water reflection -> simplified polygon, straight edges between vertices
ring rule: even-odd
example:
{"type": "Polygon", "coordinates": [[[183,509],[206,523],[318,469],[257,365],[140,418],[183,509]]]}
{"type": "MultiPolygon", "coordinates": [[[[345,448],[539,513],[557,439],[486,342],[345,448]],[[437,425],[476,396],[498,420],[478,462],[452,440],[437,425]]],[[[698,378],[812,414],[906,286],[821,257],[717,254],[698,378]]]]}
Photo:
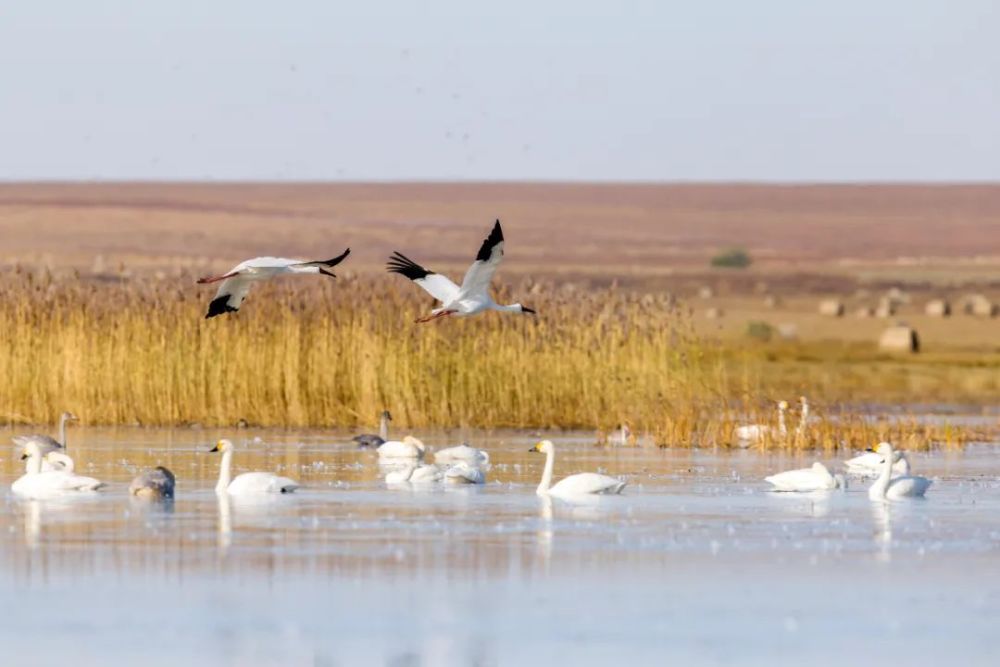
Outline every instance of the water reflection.
{"type": "Polygon", "coordinates": [[[892,528],[892,510],[891,503],[885,500],[872,500],[870,504],[873,522],[875,527],[874,540],[877,548],[876,557],[880,562],[889,563],[892,559],[892,543],[893,539],[892,528]]]}

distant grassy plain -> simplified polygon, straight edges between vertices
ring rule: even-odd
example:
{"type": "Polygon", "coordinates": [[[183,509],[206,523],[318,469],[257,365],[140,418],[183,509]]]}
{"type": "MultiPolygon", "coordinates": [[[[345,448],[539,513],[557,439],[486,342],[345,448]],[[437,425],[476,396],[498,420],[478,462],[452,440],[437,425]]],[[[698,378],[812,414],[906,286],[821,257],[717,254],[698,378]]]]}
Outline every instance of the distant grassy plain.
{"type": "MultiPolygon", "coordinates": [[[[0,221],[3,301],[0,305],[0,420],[47,423],[69,408],[91,423],[110,423],[311,426],[366,424],[385,406],[406,426],[557,427],[609,430],[623,420],[662,443],[725,442],[733,423],[749,417],[772,422],[772,401],[807,394],[821,413],[920,403],[989,406],[1000,400],[1000,319],[923,316],[925,299],[976,292],[1000,300],[1000,257],[982,254],[1000,247],[1000,186],[860,186],[320,185],[114,185],[0,185],[0,221]],[[539,309],[538,319],[493,314],[474,320],[415,326],[411,320],[430,306],[428,297],[380,267],[395,248],[457,279],[496,216],[504,220],[508,256],[498,280],[506,295],[539,309]],[[336,280],[288,280],[254,292],[237,317],[202,319],[212,291],[192,284],[196,276],[260,254],[325,257],[348,246],[355,250],[336,280]],[[852,318],[850,312],[895,285],[912,298],[894,317],[919,328],[925,347],[917,356],[878,353],[874,342],[888,320],[852,318]],[[755,261],[748,270],[708,269],[708,259],[722,247],[744,246],[755,261]],[[760,341],[746,336],[749,321],[765,321],[795,335],[760,341]],[[823,318],[815,304],[827,295],[846,300],[847,318],[823,318]],[[717,319],[704,317],[708,307],[722,311],[717,319]]],[[[886,427],[841,416],[861,441],[886,427]]],[[[934,439],[962,438],[909,425],[909,437],[934,439]]],[[[818,428],[808,444],[836,445],[837,434],[818,428]]]]}

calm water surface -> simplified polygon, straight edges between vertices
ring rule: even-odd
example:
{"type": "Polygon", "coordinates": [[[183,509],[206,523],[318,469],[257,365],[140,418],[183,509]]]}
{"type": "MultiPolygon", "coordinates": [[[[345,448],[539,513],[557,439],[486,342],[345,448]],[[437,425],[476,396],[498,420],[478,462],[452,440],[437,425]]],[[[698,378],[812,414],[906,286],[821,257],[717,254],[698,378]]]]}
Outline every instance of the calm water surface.
{"type": "MultiPolygon", "coordinates": [[[[595,448],[588,437],[559,436],[556,476],[597,470],[629,479],[625,495],[582,504],[542,500],[533,493],[545,458],[525,451],[536,439],[522,433],[472,434],[474,443],[489,450],[494,461],[484,488],[386,489],[373,453],[355,450],[345,434],[73,429],[69,446],[80,471],[111,483],[105,494],[68,501],[24,501],[9,497],[9,485],[22,469],[11,446],[0,457],[0,596],[5,612],[0,634],[6,664],[279,665],[605,665],[868,664],[905,661],[1000,665],[1000,445],[980,444],[959,452],[914,453],[915,470],[936,480],[925,501],[870,503],[861,483],[847,491],[809,496],[768,493],[763,475],[812,463],[813,457],[746,452],[595,448]],[[297,478],[306,486],[299,493],[267,502],[220,502],[212,491],[220,460],[205,451],[222,434],[237,441],[236,471],[273,470],[297,478]],[[178,499],[169,506],[130,501],[125,487],[138,468],[167,464],[179,477],[178,499]]],[[[456,443],[443,434],[425,439],[433,447],[456,443]]]]}

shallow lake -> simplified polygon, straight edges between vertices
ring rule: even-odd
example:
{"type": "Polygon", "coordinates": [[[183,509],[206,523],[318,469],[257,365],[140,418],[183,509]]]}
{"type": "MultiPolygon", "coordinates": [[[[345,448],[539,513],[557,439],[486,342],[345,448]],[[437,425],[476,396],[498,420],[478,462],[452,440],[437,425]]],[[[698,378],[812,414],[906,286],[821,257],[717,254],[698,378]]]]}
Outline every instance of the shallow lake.
{"type": "MultiPolygon", "coordinates": [[[[1000,665],[1000,444],[977,444],[960,451],[911,452],[914,469],[935,481],[926,499],[884,504],[868,501],[865,484],[856,482],[845,492],[809,495],[772,494],[761,478],[773,472],[808,465],[817,455],[594,447],[590,435],[557,434],[556,479],[575,472],[597,471],[628,478],[626,494],[577,505],[534,495],[545,457],[526,452],[537,438],[522,432],[471,434],[473,443],[490,451],[493,463],[485,486],[413,490],[385,488],[373,452],[356,450],[345,433],[128,429],[72,429],[69,448],[81,472],[110,482],[110,489],[92,498],[24,502],[8,494],[23,465],[9,446],[0,455],[0,596],[5,612],[0,634],[6,664],[383,665],[722,665],[925,663],[1000,665]],[[236,441],[235,471],[276,470],[305,484],[299,492],[264,503],[220,502],[212,491],[220,459],[207,451],[220,435],[236,441]],[[125,489],[138,468],[167,465],[178,475],[178,499],[168,506],[134,502],[125,489]]],[[[441,434],[424,440],[433,448],[458,442],[441,434]]]]}

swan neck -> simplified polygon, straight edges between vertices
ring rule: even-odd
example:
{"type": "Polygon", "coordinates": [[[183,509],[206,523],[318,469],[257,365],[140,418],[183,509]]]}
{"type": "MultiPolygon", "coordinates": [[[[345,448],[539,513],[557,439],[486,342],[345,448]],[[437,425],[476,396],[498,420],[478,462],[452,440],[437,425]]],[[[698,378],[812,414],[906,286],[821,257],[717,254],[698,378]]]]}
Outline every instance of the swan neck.
{"type": "Polygon", "coordinates": [[[384,414],[380,417],[379,436],[383,441],[387,441],[389,439],[388,432],[388,422],[384,414]]]}
{"type": "Polygon", "coordinates": [[[31,475],[40,474],[42,465],[42,457],[33,453],[27,460],[25,471],[27,475],[31,475]]]}
{"type": "Polygon", "coordinates": [[[541,481],[537,489],[537,494],[546,494],[551,486],[554,464],[554,447],[550,446],[546,454],[546,460],[541,481]]]}
{"type": "Polygon", "coordinates": [[[809,408],[808,404],[804,404],[802,408],[800,415],[799,423],[797,429],[800,434],[805,432],[809,416],[809,408]]]}
{"type": "Polygon", "coordinates": [[[891,451],[883,457],[882,469],[878,478],[871,487],[870,495],[884,498],[890,482],[893,463],[893,456],[891,451]]]}
{"type": "Polygon", "coordinates": [[[228,450],[223,452],[218,481],[216,487],[216,493],[224,493],[226,492],[231,481],[231,469],[232,451],[228,450]]]}
{"type": "Polygon", "coordinates": [[[782,436],[787,435],[787,428],[786,423],[785,410],[783,407],[779,407],[779,414],[778,418],[779,424],[779,431],[782,436]]]}
{"type": "Polygon", "coordinates": [[[67,447],[67,434],[66,427],[67,419],[65,413],[60,416],[59,433],[60,434],[59,441],[64,449],[67,447]]]}

